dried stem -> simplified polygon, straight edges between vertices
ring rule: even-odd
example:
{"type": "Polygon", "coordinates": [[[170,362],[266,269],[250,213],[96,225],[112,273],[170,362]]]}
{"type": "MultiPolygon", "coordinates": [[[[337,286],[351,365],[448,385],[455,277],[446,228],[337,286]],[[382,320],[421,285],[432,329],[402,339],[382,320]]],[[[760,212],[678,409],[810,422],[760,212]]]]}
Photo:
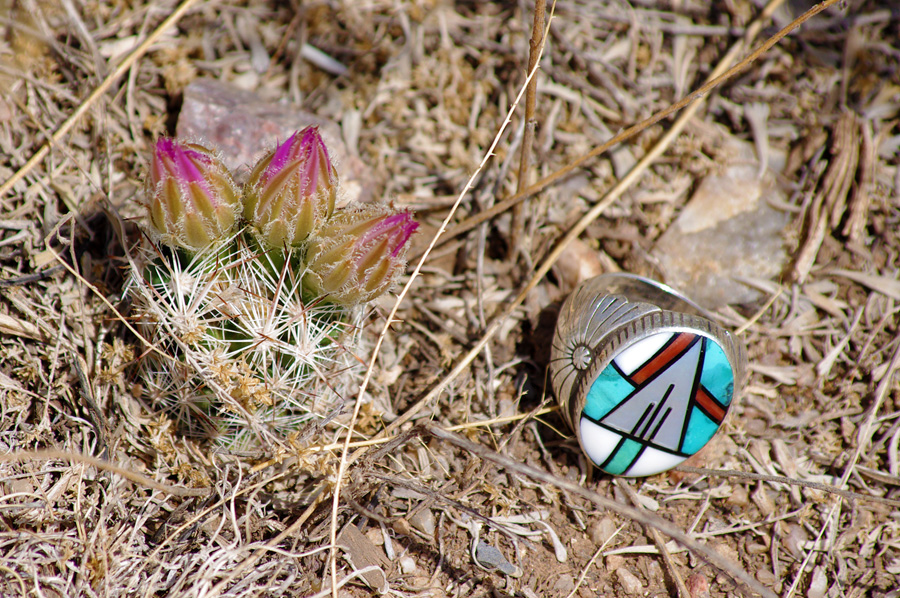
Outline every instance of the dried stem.
{"type": "MultiPolygon", "coordinates": [[[[532,76],[526,89],[524,134],[522,140],[517,182],[517,193],[522,191],[527,184],[536,125],[535,113],[537,78],[532,76]]],[[[542,50],[545,25],[546,0],[536,0],[535,4],[532,34],[529,44],[530,49],[528,67],[526,73],[530,73],[536,69],[542,50]]],[[[528,243],[524,233],[525,224],[524,219],[525,202],[515,204],[513,208],[508,253],[508,257],[512,258],[519,253],[528,254],[530,249],[522,243],[528,243]]]]}

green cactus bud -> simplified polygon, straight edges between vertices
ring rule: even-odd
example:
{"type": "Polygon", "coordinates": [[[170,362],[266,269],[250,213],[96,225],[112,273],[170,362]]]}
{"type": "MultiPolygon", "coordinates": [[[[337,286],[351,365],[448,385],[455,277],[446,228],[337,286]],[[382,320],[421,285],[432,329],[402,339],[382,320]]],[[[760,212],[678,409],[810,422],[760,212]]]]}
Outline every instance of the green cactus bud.
{"type": "Polygon", "coordinates": [[[254,228],[254,233],[264,246],[274,248],[299,245],[322,226],[334,211],[338,184],[336,171],[331,162],[325,145],[316,127],[309,127],[292,135],[288,140],[258,162],[252,171],[244,193],[244,217],[254,228]]]}
{"type": "Polygon", "coordinates": [[[227,237],[234,229],[240,204],[240,194],[228,170],[211,150],[195,144],[183,144],[170,138],[161,138],[156,142],[154,158],[151,163],[147,205],[152,231],[161,243],[193,253],[200,251],[213,242],[227,237]]]}
{"type": "Polygon", "coordinates": [[[334,302],[347,306],[357,305],[370,301],[390,289],[395,283],[398,276],[405,270],[409,239],[419,226],[407,212],[396,213],[386,207],[369,206],[339,212],[320,230],[310,243],[307,252],[307,274],[304,282],[307,289],[334,302]]]}

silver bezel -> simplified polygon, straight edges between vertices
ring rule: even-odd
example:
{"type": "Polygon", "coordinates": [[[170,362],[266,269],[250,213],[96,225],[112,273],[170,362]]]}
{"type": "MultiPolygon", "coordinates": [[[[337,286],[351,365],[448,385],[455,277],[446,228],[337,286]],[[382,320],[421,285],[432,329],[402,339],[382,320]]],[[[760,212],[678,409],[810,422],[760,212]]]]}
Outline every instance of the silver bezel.
{"type": "Polygon", "coordinates": [[[690,332],[704,336],[718,343],[725,353],[734,374],[734,391],[728,412],[739,397],[746,371],[746,354],[740,342],[728,331],[710,319],[711,315],[684,296],[663,284],[633,275],[616,273],[603,275],[586,281],[567,298],[561,309],[551,352],[551,383],[564,416],[583,449],[579,423],[590,385],[622,349],[660,332],[690,332]],[[668,309],[663,309],[648,299],[664,304],[668,309]]]}

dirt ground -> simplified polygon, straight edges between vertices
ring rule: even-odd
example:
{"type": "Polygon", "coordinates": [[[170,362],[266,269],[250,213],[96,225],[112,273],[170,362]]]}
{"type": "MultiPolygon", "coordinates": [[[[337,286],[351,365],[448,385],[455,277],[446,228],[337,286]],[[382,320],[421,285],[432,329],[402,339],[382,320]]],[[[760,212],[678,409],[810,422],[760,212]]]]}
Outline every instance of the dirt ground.
{"type": "MultiPolygon", "coordinates": [[[[247,4],[193,0],[178,14],[175,2],[0,0],[0,211],[0,596],[296,596],[337,595],[582,597],[595,596],[900,596],[900,153],[900,10],[891,2],[845,0],[817,15],[701,98],[673,140],[665,139],[683,110],[650,125],[608,151],[583,159],[619,132],[659,113],[750,53],[728,53],[749,32],[755,49],[814,4],[791,0],[764,14],[763,0],[565,0],[557,3],[537,72],[531,136],[524,93],[507,127],[505,117],[527,83],[534,3],[444,0],[319,0],[247,4]],[[238,447],[190,435],[140,375],[147,350],[136,335],[125,283],[130,252],[143,242],[141,199],[153,141],[176,133],[188,86],[203,78],[227,83],[281,114],[304,110],[334,127],[365,197],[413,211],[421,227],[410,258],[410,272],[467,185],[447,231],[425,261],[382,344],[355,421],[345,475],[339,479],[343,443],[357,399],[356,390],[343,394],[330,418],[313,421],[280,441],[238,447]],[[591,468],[558,412],[547,377],[548,348],[557,306],[582,278],[617,269],[673,282],[658,250],[703,181],[733,178],[742,159],[758,174],[731,186],[767,184],[784,224],[755,255],[771,274],[743,275],[751,298],[714,307],[719,320],[739,332],[749,357],[749,378],[722,431],[685,469],[640,479],[611,478],[591,468]],[[560,258],[552,250],[590,209],[603,207],[560,258]],[[470,219],[537,183],[524,202],[478,223],[470,219]],[[514,304],[536,271],[536,286],[514,304]],[[522,147],[532,156],[520,172],[522,147]]],[[[360,365],[346,379],[357,389],[397,293],[377,300],[361,331],[360,365]]]]}

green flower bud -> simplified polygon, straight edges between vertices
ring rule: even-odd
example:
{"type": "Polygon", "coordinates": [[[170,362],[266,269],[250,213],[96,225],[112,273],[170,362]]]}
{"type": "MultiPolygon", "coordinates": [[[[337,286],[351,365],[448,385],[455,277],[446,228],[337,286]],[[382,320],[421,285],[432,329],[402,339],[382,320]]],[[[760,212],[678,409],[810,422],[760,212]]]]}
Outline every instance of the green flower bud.
{"type": "Polygon", "coordinates": [[[310,243],[307,252],[307,274],[304,281],[307,288],[320,296],[325,296],[333,302],[349,306],[362,304],[377,297],[391,288],[400,274],[405,270],[409,239],[419,226],[407,212],[396,213],[386,207],[368,206],[337,213],[317,234],[310,243]]]}
{"type": "Polygon", "coordinates": [[[288,140],[258,162],[252,171],[244,193],[244,217],[254,227],[256,236],[264,246],[276,248],[299,245],[322,226],[334,211],[338,182],[337,174],[331,162],[325,145],[316,127],[309,127],[292,135],[288,140]]]}
{"type": "Polygon", "coordinates": [[[156,142],[154,158],[151,163],[148,191],[149,200],[147,204],[150,222],[154,233],[162,243],[194,253],[203,249],[213,242],[230,235],[235,225],[240,204],[240,194],[228,170],[211,150],[195,144],[183,144],[170,138],[161,138],[156,142]]]}

